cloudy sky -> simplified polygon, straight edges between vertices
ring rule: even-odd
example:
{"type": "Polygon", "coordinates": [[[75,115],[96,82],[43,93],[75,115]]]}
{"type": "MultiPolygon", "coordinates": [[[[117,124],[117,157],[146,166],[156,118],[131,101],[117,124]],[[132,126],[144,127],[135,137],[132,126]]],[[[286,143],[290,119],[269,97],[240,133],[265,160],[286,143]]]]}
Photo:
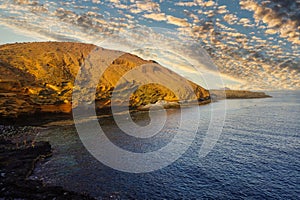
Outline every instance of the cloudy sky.
{"type": "Polygon", "coordinates": [[[215,88],[225,86],[236,89],[268,90],[273,89],[300,89],[300,0],[187,0],[183,1],[157,0],[136,1],[132,0],[94,0],[62,1],[42,0],[38,1],[30,0],[0,0],[0,28],[1,34],[0,43],[31,41],[75,41],[91,43],[108,48],[128,51],[146,59],[152,59],[190,79],[209,88],[215,88]],[[221,75],[224,85],[219,79],[219,74],[221,75]]]}

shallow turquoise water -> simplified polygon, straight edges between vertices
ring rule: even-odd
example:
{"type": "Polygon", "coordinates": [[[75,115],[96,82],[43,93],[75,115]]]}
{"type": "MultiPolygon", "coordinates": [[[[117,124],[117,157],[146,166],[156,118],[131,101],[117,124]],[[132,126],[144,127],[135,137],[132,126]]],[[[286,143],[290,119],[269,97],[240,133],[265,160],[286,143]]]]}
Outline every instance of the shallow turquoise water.
{"type": "MultiPolygon", "coordinates": [[[[300,92],[271,92],[272,98],[265,99],[233,100],[227,100],[227,115],[222,134],[213,150],[204,158],[199,158],[198,153],[207,130],[210,117],[210,105],[199,107],[202,114],[199,130],[192,145],[177,161],[165,168],[154,172],[142,174],[134,174],[117,171],[102,164],[91,156],[83,146],[74,127],[70,126],[54,128],[43,133],[39,136],[39,140],[49,140],[54,148],[54,154],[52,158],[41,163],[37,167],[33,176],[43,179],[47,184],[60,185],[71,190],[82,192],[86,192],[99,199],[231,199],[297,199],[300,195],[300,114],[300,92]]],[[[166,129],[168,134],[163,134],[149,140],[137,140],[123,134],[110,119],[100,120],[103,128],[111,140],[120,147],[133,151],[151,151],[161,148],[173,139],[180,110],[168,110],[168,125],[166,129]]],[[[134,116],[138,124],[147,124],[148,120],[146,113],[141,113],[134,116]]],[[[193,108],[183,109],[183,112],[194,112],[193,108]]]]}

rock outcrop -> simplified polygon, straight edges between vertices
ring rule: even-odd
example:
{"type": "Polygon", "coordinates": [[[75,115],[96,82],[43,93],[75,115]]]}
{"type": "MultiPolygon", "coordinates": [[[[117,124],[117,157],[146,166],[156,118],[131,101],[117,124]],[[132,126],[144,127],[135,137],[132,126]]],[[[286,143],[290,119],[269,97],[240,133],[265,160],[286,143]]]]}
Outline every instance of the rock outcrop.
{"type": "Polygon", "coordinates": [[[268,98],[272,96],[266,94],[263,92],[257,92],[242,90],[234,90],[226,89],[224,90],[210,90],[211,98],[213,100],[231,99],[245,99],[262,98],[268,98]]]}
{"type": "Polygon", "coordinates": [[[0,195],[0,199],[76,199],[80,200],[84,199],[86,200],[95,199],[87,195],[80,194],[70,191],[68,191],[58,186],[46,186],[42,181],[36,180],[31,180],[27,178],[32,172],[34,168],[36,161],[43,158],[51,156],[51,145],[47,142],[37,142],[19,146],[11,142],[11,141],[0,138],[0,173],[1,177],[0,181],[1,189],[0,195]]]}
{"type": "MultiPolygon", "coordinates": [[[[24,115],[33,115],[39,113],[71,113],[72,107],[76,107],[76,103],[72,101],[72,93],[74,89],[74,82],[76,77],[83,67],[87,67],[88,72],[82,80],[90,79],[90,76],[97,73],[98,68],[97,63],[88,65],[86,61],[93,52],[102,51],[109,51],[90,44],[63,42],[37,42],[35,43],[23,43],[9,44],[0,46],[0,117],[11,117],[15,118],[24,115]]],[[[117,83],[121,80],[124,80],[118,86],[117,92],[128,91],[134,91],[127,102],[130,108],[136,108],[150,104],[154,104],[158,102],[177,103],[184,101],[209,101],[210,97],[209,92],[205,89],[189,81],[175,73],[159,65],[153,61],[146,61],[134,55],[126,53],[122,53],[122,55],[112,61],[101,77],[96,88],[95,98],[96,104],[98,109],[110,107],[112,93],[115,89],[117,83]],[[134,82],[134,74],[126,78],[123,77],[133,69],[135,69],[145,64],[151,64],[155,65],[149,73],[148,68],[141,68],[141,73],[156,83],[158,77],[174,86],[171,89],[162,84],[151,83],[147,84],[139,80],[134,82]],[[183,82],[189,85],[194,90],[192,92],[183,87],[183,82]],[[174,94],[173,88],[177,88],[174,94]]],[[[81,92],[80,97],[84,98],[89,93],[92,87],[88,85],[79,89],[81,92]]]]}

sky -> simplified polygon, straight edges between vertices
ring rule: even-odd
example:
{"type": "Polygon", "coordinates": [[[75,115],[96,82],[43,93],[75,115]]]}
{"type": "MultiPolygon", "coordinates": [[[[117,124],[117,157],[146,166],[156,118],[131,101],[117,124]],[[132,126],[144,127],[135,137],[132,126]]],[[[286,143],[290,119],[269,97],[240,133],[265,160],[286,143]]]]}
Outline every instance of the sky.
{"type": "Polygon", "coordinates": [[[225,86],[234,89],[269,90],[300,90],[300,0],[186,0],[182,1],[160,0],[146,0],[142,1],[124,0],[71,0],[65,1],[43,0],[1,0],[0,5],[0,44],[17,42],[38,41],[75,41],[95,44],[106,48],[120,50],[133,53],[145,59],[155,60],[185,77],[207,88],[220,88],[225,86]]]}

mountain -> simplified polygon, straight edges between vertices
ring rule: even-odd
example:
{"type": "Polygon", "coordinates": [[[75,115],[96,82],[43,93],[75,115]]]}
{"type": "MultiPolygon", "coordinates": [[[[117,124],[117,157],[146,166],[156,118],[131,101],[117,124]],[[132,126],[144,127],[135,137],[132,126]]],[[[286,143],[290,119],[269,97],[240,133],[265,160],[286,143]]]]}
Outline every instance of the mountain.
{"type": "Polygon", "coordinates": [[[80,102],[88,102],[95,99],[97,109],[109,108],[111,104],[111,99],[113,92],[119,99],[118,105],[126,105],[133,109],[142,109],[154,104],[161,104],[165,106],[172,105],[178,105],[182,102],[197,101],[210,101],[210,96],[208,91],[200,86],[186,79],[153,61],[144,60],[132,54],[100,48],[94,45],[88,44],[69,42],[37,42],[33,43],[20,43],[0,45],[0,117],[16,117],[24,115],[31,115],[39,113],[71,113],[72,107],[80,106],[80,102]],[[101,68],[104,62],[107,62],[107,69],[101,68]],[[72,101],[73,90],[77,98],[72,101]],[[129,98],[126,96],[128,92],[132,92],[129,98]],[[97,77],[102,69],[102,75],[97,77]],[[74,85],[75,78],[78,84],[74,85]],[[94,88],[96,92],[92,93],[94,88]],[[91,99],[91,94],[94,94],[91,99]]]}

